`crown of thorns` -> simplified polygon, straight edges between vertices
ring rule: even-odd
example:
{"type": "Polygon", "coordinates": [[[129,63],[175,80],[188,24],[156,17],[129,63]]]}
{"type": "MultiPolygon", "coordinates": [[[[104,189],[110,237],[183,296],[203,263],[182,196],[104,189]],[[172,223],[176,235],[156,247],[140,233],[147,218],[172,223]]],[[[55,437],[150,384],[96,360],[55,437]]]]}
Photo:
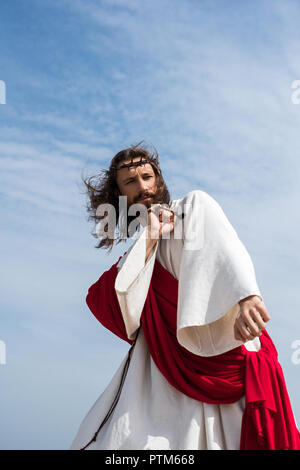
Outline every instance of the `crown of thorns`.
{"type": "Polygon", "coordinates": [[[131,161],[131,162],[126,164],[126,163],[121,164],[119,167],[113,166],[110,168],[114,170],[119,170],[124,168],[128,168],[128,169],[132,167],[143,165],[146,163],[149,163],[155,167],[160,174],[161,172],[161,170],[159,169],[157,161],[148,157],[141,157],[140,160],[139,160],[135,162],[131,161]]]}

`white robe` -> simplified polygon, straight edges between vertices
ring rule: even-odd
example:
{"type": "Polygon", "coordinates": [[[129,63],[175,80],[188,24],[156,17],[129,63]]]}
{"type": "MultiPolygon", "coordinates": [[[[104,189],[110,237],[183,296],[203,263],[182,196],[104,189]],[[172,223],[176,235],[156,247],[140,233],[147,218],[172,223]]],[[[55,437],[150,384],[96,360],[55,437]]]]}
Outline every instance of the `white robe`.
{"type": "MultiPolygon", "coordinates": [[[[129,340],[135,338],[156,259],[178,280],[177,337],[180,344],[193,353],[203,356],[217,355],[243,344],[234,338],[233,327],[239,308],[238,301],[250,295],[257,295],[262,297],[256,281],[253,264],[246,249],[218,203],[204,191],[196,190],[187,194],[184,198],[172,201],[171,208],[178,213],[186,212],[183,222],[178,218],[173,232],[166,239],[160,239],[145,264],[146,244],[146,227],[142,229],[134,243],[119,261],[115,287],[129,340]],[[198,235],[193,240],[190,236],[192,231],[198,235]]],[[[218,405],[202,403],[183,394],[171,386],[155,365],[148,350],[141,327],[134,347],[130,363],[119,400],[112,414],[99,432],[96,440],[89,445],[86,449],[125,450],[184,450],[239,449],[242,418],[245,404],[244,396],[233,404],[218,405]]],[[[124,365],[127,358],[127,354],[108,385],[96,401],[81,423],[70,449],[75,451],[85,446],[94,435],[107,413],[118,390],[124,365]]],[[[245,343],[247,350],[256,351],[260,350],[260,339],[256,338],[245,343]]]]}

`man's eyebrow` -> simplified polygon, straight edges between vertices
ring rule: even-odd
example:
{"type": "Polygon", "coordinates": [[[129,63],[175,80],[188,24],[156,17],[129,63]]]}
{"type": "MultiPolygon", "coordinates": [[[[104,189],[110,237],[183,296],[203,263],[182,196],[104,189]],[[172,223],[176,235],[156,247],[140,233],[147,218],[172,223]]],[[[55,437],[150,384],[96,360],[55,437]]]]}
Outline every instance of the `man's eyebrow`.
{"type": "MultiPolygon", "coordinates": [[[[136,177],[136,175],[131,175],[133,176],[126,177],[123,181],[123,183],[125,183],[130,180],[133,179],[137,178],[136,177]]],[[[146,170],[142,172],[143,176],[146,175],[151,175],[150,171],[148,170],[146,170]]]]}
{"type": "Polygon", "coordinates": [[[130,180],[130,179],[134,179],[135,177],[135,175],[131,175],[133,176],[130,176],[124,179],[123,182],[124,183],[130,180]]]}

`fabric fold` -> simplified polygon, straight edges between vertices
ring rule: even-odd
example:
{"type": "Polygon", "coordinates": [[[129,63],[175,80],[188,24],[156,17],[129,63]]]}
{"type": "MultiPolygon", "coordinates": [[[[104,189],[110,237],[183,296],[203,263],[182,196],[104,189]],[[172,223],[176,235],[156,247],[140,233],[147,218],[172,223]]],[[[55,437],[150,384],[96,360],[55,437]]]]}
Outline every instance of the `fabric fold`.
{"type": "Polygon", "coordinates": [[[180,202],[181,210],[188,216],[184,218],[183,229],[184,241],[181,259],[179,277],[177,320],[177,337],[180,344],[193,353],[203,356],[211,356],[222,353],[242,344],[234,338],[233,327],[235,320],[240,308],[238,302],[251,295],[258,295],[262,300],[262,296],[258,286],[251,257],[219,204],[206,192],[200,190],[190,191],[180,202]]]}
{"type": "Polygon", "coordinates": [[[106,328],[119,337],[130,344],[133,344],[133,340],[129,339],[127,333],[123,317],[115,291],[114,286],[117,273],[117,263],[115,263],[109,270],[105,271],[95,283],[90,286],[86,298],[86,302],[90,310],[98,321],[106,328]]]}
{"type": "Polygon", "coordinates": [[[248,352],[246,358],[245,371],[246,391],[245,402],[246,406],[242,421],[241,440],[240,449],[300,450],[300,435],[297,429],[283,373],[282,368],[278,360],[278,353],[274,344],[267,332],[264,330],[263,345],[262,350],[256,354],[248,352]]]}
{"type": "Polygon", "coordinates": [[[129,251],[117,263],[118,272],[115,283],[115,289],[123,317],[128,339],[134,339],[136,332],[140,325],[140,318],[146,298],[152,276],[158,243],[156,244],[149,257],[145,263],[146,249],[146,227],[144,227],[129,251]]]}

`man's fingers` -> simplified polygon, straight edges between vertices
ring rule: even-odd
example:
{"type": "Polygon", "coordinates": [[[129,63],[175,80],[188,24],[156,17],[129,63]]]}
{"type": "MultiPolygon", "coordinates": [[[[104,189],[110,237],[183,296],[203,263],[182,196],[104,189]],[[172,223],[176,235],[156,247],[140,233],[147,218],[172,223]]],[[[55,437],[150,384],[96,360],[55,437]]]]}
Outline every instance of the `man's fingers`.
{"type": "Polygon", "coordinates": [[[252,334],[247,327],[247,325],[243,320],[242,318],[238,318],[236,321],[236,326],[241,336],[243,341],[248,341],[254,339],[255,335],[252,334]]]}
{"type": "Polygon", "coordinates": [[[240,341],[244,341],[244,339],[241,335],[238,329],[236,323],[234,326],[234,336],[236,340],[240,341]]]}
{"type": "Polygon", "coordinates": [[[246,327],[254,337],[257,336],[261,336],[262,332],[260,331],[264,328],[260,328],[250,317],[247,323],[246,322],[246,327]]]}
{"type": "Polygon", "coordinates": [[[266,325],[261,315],[256,306],[256,308],[249,309],[249,313],[253,320],[261,330],[264,330],[266,327],[266,325]]]}
{"type": "Polygon", "coordinates": [[[262,302],[251,306],[247,305],[243,305],[241,308],[235,323],[234,330],[235,338],[239,340],[246,341],[252,340],[256,337],[260,337],[263,331],[266,327],[266,322],[270,320],[270,316],[262,302]]]}
{"type": "Polygon", "coordinates": [[[266,308],[263,304],[259,304],[261,305],[257,305],[256,308],[259,312],[264,322],[268,322],[270,320],[270,316],[266,308]]]}
{"type": "MultiPolygon", "coordinates": [[[[259,303],[257,300],[253,306],[254,309],[257,309],[260,314],[261,317],[264,322],[268,322],[270,320],[270,316],[263,301],[264,300],[259,299],[259,303]]],[[[250,308],[251,310],[251,307],[250,308]]]]}
{"type": "MultiPolygon", "coordinates": [[[[240,319],[240,324],[243,328],[243,331],[245,328],[248,329],[253,336],[260,336],[261,334],[261,328],[256,322],[256,318],[253,319],[251,315],[252,313],[252,309],[251,312],[247,309],[243,307],[241,312],[240,319]]],[[[259,325],[263,326],[262,320],[259,325]]],[[[254,314],[254,309],[253,311],[253,316],[254,314]]]]}

